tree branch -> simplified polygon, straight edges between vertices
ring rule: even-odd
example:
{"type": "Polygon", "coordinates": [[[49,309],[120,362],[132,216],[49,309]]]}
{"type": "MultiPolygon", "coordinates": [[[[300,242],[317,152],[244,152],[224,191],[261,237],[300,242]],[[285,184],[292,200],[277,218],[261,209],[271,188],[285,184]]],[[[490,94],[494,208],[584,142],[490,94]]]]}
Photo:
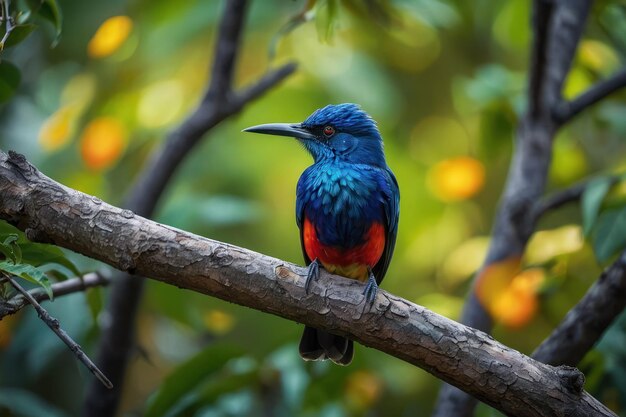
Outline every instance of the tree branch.
{"type": "Polygon", "coordinates": [[[584,378],[575,368],[563,367],[555,368],[535,361],[497,342],[488,335],[440,316],[408,301],[380,290],[373,305],[365,304],[361,283],[324,273],[314,282],[310,294],[305,292],[306,269],[286,262],[231,245],[204,238],[154,222],[107,204],[57,183],[39,172],[20,155],[0,153],[0,218],[8,221],[33,236],[100,260],[120,269],[139,274],[182,288],[189,289],[345,336],[411,363],[456,386],[509,415],[525,416],[616,416],[583,390],[584,378]]]}
{"type": "Polygon", "coordinates": [[[586,294],[573,309],[568,312],[564,320],[536,350],[532,355],[534,359],[547,364],[576,366],[588,351],[592,348],[612,322],[626,307],[626,252],[623,252],[619,258],[606,269],[586,294]]]}
{"type": "MultiPolygon", "coordinates": [[[[218,32],[209,86],[198,106],[180,126],[169,134],[163,147],[151,159],[141,173],[135,185],[129,193],[126,206],[130,211],[149,218],[153,213],[163,192],[179,165],[204,135],[221,122],[240,111],[247,104],[275,86],[296,70],[295,64],[289,64],[268,73],[255,84],[239,93],[232,92],[232,82],[247,6],[247,0],[224,0],[225,7],[218,32]]],[[[114,276],[107,312],[111,318],[107,327],[103,328],[99,343],[98,363],[116,385],[114,390],[103,390],[99,384],[91,384],[83,409],[83,416],[88,417],[107,417],[115,413],[121,394],[121,389],[133,340],[135,319],[143,290],[143,280],[119,273],[114,276]]]]}
{"type": "Polygon", "coordinates": [[[552,210],[557,209],[569,203],[579,201],[588,183],[587,181],[578,183],[570,187],[559,190],[545,197],[537,202],[533,208],[533,212],[534,222],[536,222],[546,213],[552,210]]]}
{"type": "MultiPolygon", "coordinates": [[[[86,289],[94,287],[105,286],[109,284],[109,279],[98,272],[94,272],[83,276],[52,284],[52,294],[57,297],[73,293],[85,291],[86,289]]],[[[19,294],[7,300],[0,301],[0,320],[5,316],[14,314],[31,303],[23,295],[19,294]]],[[[41,288],[37,288],[29,291],[30,296],[38,302],[49,301],[47,293],[41,288]]]]}
{"type": "Polygon", "coordinates": [[[111,382],[89,358],[82,349],[60,326],[59,321],[51,316],[37,301],[32,295],[17,283],[14,279],[9,276],[5,276],[6,279],[36,310],[40,319],[65,343],[72,352],[106,388],[111,389],[113,386],[111,382]]]}
{"type": "MultiPolygon", "coordinates": [[[[552,141],[558,126],[552,115],[552,109],[560,102],[563,83],[569,70],[590,9],[591,0],[535,0],[533,4],[533,30],[534,36],[528,95],[529,108],[519,124],[516,134],[516,146],[494,225],[489,249],[482,267],[475,277],[462,314],[461,323],[490,333],[493,323],[491,317],[477,297],[475,290],[478,278],[487,266],[514,257],[521,257],[535,226],[533,209],[534,202],[540,199],[544,192],[552,154],[552,141]]],[[[450,386],[445,386],[441,389],[433,417],[471,417],[476,401],[450,386]]]]}
{"type": "Polygon", "coordinates": [[[620,89],[626,86],[626,69],[623,69],[607,79],[600,81],[570,102],[566,101],[562,101],[555,109],[554,116],[558,123],[562,124],[568,122],[581,112],[601,100],[620,89]]]}
{"type": "Polygon", "coordinates": [[[532,24],[534,31],[532,50],[529,75],[529,90],[528,94],[529,98],[528,111],[532,118],[537,119],[542,111],[543,83],[544,85],[546,66],[546,55],[548,40],[548,31],[554,8],[554,2],[549,0],[533,0],[532,24]]]}
{"type": "MultiPolygon", "coordinates": [[[[569,203],[579,201],[590,181],[586,180],[557,191],[543,198],[536,203],[532,209],[534,221],[535,223],[547,212],[561,207],[569,203]]],[[[610,178],[611,185],[616,184],[619,180],[619,176],[615,176],[610,178]]]]}

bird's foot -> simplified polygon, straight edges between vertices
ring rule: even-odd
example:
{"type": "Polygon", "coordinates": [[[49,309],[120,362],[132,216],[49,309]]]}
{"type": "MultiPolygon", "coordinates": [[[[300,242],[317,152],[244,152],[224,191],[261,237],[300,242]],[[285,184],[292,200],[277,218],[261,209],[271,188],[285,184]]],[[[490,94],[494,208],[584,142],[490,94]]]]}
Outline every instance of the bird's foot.
{"type": "Polygon", "coordinates": [[[320,276],[319,270],[320,264],[317,258],[314,260],[309,264],[307,272],[307,276],[304,287],[307,294],[309,293],[310,286],[312,282],[313,281],[317,281],[319,278],[319,274],[320,276]]]}
{"type": "Polygon", "coordinates": [[[371,304],[375,300],[377,293],[378,289],[378,285],[375,277],[373,273],[370,268],[369,272],[369,276],[362,295],[365,295],[366,301],[371,304]]]}

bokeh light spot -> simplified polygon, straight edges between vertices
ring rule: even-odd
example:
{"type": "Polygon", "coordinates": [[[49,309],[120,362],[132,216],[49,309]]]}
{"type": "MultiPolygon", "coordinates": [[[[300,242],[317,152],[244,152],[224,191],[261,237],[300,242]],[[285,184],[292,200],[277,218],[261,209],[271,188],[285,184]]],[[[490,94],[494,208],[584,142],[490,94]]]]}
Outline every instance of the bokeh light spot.
{"type": "Polygon", "coordinates": [[[235,323],[235,318],[230,314],[221,310],[214,309],[206,312],[203,317],[204,324],[208,330],[215,334],[221,335],[227,333],[234,327],[235,323]]]}
{"type": "Polygon", "coordinates": [[[165,126],[176,120],[180,115],[183,103],[183,87],[180,81],[176,80],[169,80],[155,83],[145,88],[141,95],[137,111],[138,121],[145,127],[153,128],[165,126]]]}
{"type": "Polygon", "coordinates": [[[605,75],[609,74],[618,68],[620,62],[614,50],[607,45],[599,41],[593,40],[583,40],[579,46],[578,55],[581,63],[591,69],[605,75]]]}
{"type": "Polygon", "coordinates": [[[469,135],[462,124],[452,118],[437,116],[430,116],[421,120],[415,125],[411,131],[409,148],[411,156],[417,161],[429,164],[433,164],[447,157],[452,154],[463,154],[469,151],[468,145],[470,141],[469,135]]]}
{"type": "Polygon", "coordinates": [[[348,403],[355,409],[362,410],[366,409],[375,403],[379,398],[382,392],[383,386],[382,380],[376,375],[374,373],[363,370],[359,370],[349,375],[346,386],[346,395],[348,403]]]}
{"type": "Polygon", "coordinates": [[[490,239],[488,237],[480,236],[465,241],[448,254],[442,266],[441,273],[438,277],[438,281],[444,288],[453,288],[466,280],[479,269],[486,255],[490,239]]]}
{"type": "Polygon", "coordinates": [[[39,132],[39,142],[43,149],[48,152],[57,150],[67,145],[74,131],[77,117],[80,113],[76,107],[72,105],[67,105],[60,108],[46,119],[42,125],[39,132]]]}
{"type": "Polygon", "coordinates": [[[581,227],[578,225],[568,225],[555,229],[536,232],[532,237],[527,247],[525,258],[527,263],[534,264],[540,264],[548,261],[560,255],[568,254],[579,251],[583,247],[584,241],[581,227]]]}
{"type": "Polygon", "coordinates": [[[81,110],[85,109],[92,101],[95,95],[97,87],[96,77],[92,74],[86,73],[79,73],[71,78],[64,87],[61,96],[61,102],[66,103],[71,103],[76,106],[81,110]]]}
{"type": "Polygon", "coordinates": [[[565,98],[570,99],[575,97],[588,89],[593,82],[593,81],[590,75],[584,68],[574,67],[568,74],[565,82],[563,94],[565,98]]]}
{"type": "Polygon", "coordinates": [[[126,40],[130,34],[133,26],[132,20],[126,16],[114,16],[104,21],[91,39],[88,44],[88,55],[93,58],[101,58],[109,56],[119,49],[126,40]]]}
{"type": "Polygon", "coordinates": [[[543,269],[537,268],[531,268],[520,272],[521,262],[521,257],[513,256],[504,260],[490,264],[481,271],[475,288],[476,294],[481,303],[495,321],[511,328],[519,328],[525,326],[535,315],[538,309],[538,292],[545,280],[545,273],[543,269]]]}
{"type": "Polygon", "coordinates": [[[533,268],[525,271],[514,277],[509,286],[494,300],[490,306],[490,311],[494,320],[510,328],[517,329],[523,327],[530,322],[537,312],[539,304],[537,294],[539,289],[545,280],[545,274],[543,270],[538,268],[533,268]]]}
{"type": "Polygon", "coordinates": [[[117,120],[109,117],[102,117],[93,120],[86,126],[80,140],[80,150],[84,163],[90,168],[96,170],[106,169],[115,163],[121,155],[125,146],[127,135],[125,127],[117,120]]]}
{"type": "Polygon", "coordinates": [[[473,196],[482,189],[485,179],[485,170],[483,164],[474,158],[462,156],[445,160],[438,163],[428,172],[428,185],[432,193],[438,198],[443,201],[457,201],[467,199],[473,196]]]}

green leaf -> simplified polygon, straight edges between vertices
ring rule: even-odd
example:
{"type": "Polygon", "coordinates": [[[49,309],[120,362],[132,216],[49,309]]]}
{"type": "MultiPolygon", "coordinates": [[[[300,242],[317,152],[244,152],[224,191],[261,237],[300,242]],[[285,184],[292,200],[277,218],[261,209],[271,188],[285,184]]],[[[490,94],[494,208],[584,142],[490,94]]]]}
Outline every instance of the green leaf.
{"type": "Polygon", "coordinates": [[[62,17],[60,9],[56,0],[26,0],[27,5],[33,14],[36,14],[45,20],[49,21],[55,29],[57,39],[54,42],[58,41],[61,33],[62,25],[62,17]]]}
{"type": "Polygon", "coordinates": [[[275,57],[277,47],[280,40],[301,25],[310,19],[310,14],[316,3],[316,0],[307,0],[304,8],[298,13],[290,18],[279,30],[273,37],[270,43],[268,54],[271,60],[275,57]]]}
{"type": "Polygon", "coordinates": [[[21,75],[19,69],[15,65],[3,59],[0,63],[0,103],[6,102],[11,98],[17,89],[19,85],[21,79],[21,75]]]}
{"type": "Polygon", "coordinates": [[[184,395],[193,390],[204,380],[222,368],[227,361],[242,354],[234,346],[227,346],[219,345],[209,347],[175,369],[165,380],[157,392],[151,399],[144,415],[146,417],[156,417],[165,415],[184,395]]]}
{"type": "Polygon", "coordinates": [[[61,280],[76,277],[76,274],[71,270],[60,264],[56,263],[46,263],[37,267],[41,272],[47,273],[52,272],[55,278],[60,278],[61,280]]]}
{"type": "MultiPolygon", "coordinates": [[[[22,243],[21,242],[23,262],[37,267],[46,264],[52,263],[61,265],[69,270],[75,276],[80,276],[82,274],[71,261],[69,261],[62,250],[58,247],[52,245],[37,243],[27,241],[22,243]]],[[[59,270],[61,272],[67,276],[67,273],[59,270]]]]}
{"type": "Polygon", "coordinates": [[[618,209],[606,210],[600,214],[596,222],[592,238],[592,244],[597,260],[602,263],[606,261],[618,251],[626,247],[626,207],[618,209]]]}
{"type": "Polygon", "coordinates": [[[257,368],[254,369],[241,373],[222,373],[218,376],[208,379],[178,399],[175,405],[169,409],[167,413],[162,417],[194,416],[200,414],[200,410],[210,404],[214,404],[227,395],[231,395],[245,388],[254,387],[259,383],[259,373],[257,368]]]}
{"type": "Polygon", "coordinates": [[[9,234],[0,245],[0,252],[4,255],[6,259],[10,260],[14,263],[20,263],[22,257],[20,248],[17,243],[18,239],[18,234],[9,234]]]}
{"type": "Polygon", "coordinates": [[[581,204],[582,214],[583,232],[585,236],[589,235],[597,218],[601,205],[611,186],[611,179],[607,177],[602,177],[590,181],[583,192],[581,204]]]}
{"type": "Polygon", "coordinates": [[[15,264],[6,260],[0,262],[0,271],[20,277],[40,285],[46,292],[51,300],[53,299],[53,295],[50,282],[46,275],[35,267],[27,264],[15,264]]]}
{"type": "Polygon", "coordinates": [[[317,2],[315,19],[316,27],[319,39],[324,42],[329,42],[332,38],[337,17],[337,12],[338,6],[336,0],[326,0],[317,2]]]}
{"type": "Polygon", "coordinates": [[[15,26],[4,44],[0,46],[0,50],[8,48],[13,46],[21,42],[30,35],[37,26],[28,22],[27,24],[21,24],[15,26]]]}
{"type": "Polygon", "coordinates": [[[94,287],[84,292],[90,312],[95,323],[99,314],[102,310],[104,305],[103,298],[103,290],[99,287],[94,287]]]}
{"type": "Polygon", "coordinates": [[[62,17],[61,12],[56,0],[44,0],[41,8],[39,11],[39,15],[45,19],[51,22],[55,28],[56,32],[57,40],[60,35],[62,28],[62,17]]]}

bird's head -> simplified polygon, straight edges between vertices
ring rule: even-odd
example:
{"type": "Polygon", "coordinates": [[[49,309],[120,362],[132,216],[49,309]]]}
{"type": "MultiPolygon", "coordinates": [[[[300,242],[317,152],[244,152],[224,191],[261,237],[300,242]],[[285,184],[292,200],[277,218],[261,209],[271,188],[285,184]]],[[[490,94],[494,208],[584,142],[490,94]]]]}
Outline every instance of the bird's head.
{"type": "Polygon", "coordinates": [[[378,166],[385,166],[385,162],[382,139],[374,120],[356,104],[346,103],[335,105],[329,105],[317,110],[301,123],[273,123],[254,126],[243,130],[247,132],[293,137],[299,140],[311,154],[316,163],[334,158],[340,159],[348,162],[378,166]]]}

